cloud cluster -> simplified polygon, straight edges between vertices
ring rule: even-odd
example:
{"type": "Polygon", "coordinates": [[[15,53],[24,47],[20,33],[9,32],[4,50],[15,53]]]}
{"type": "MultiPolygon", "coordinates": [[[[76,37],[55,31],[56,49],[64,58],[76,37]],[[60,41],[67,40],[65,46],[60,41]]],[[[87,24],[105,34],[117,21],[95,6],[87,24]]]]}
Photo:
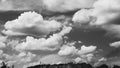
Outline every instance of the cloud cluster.
{"type": "Polygon", "coordinates": [[[117,37],[115,38],[119,38],[120,37],[120,33],[119,28],[120,28],[119,24],[120,20],[120,1],[118,0],[98,0],[94,2],[93,7],[92,9],[82,9],[77,12],[73,15],[72,21],[73,21],[76,26],[77,24],[77,27],[81,27],[83,24],[87,26],[84,27],[88,27],[92,28],[96,27],[107,31],[108,32],[107,35],[111,35],[117,37]]]}
{"type": "Polygon", "coordinates": [[[115,0],[98,0],[94,2],[93,7],[92,9],[88,9],[87,11],[87,9],[83,9],[75,13],[75,15],[73,17],[73,21],[76,22],[85,23],[86,22],[90,22],[91,26],[92,25],[101,25],[109,23],[114,23],[119,22],[114,20],[119,20],[120,14],[120,8],[119,10],[120,6],[119,3],[120,5],[120,1],[119,0],[113,1],[115,0]],[[94,21],[95,22],[92,22],[90,21],[94,21]],[[93,20],[95,19],[95,21],[93,20]],[[92,17],[94,18],[91,18],[92,17]]]}
{"type": "Polygon", "coordinates": [[[15,48],[19,50],[48,50],[52,51],[57,49],[60,48],[60,47],[63,42],[62,36],[55,34],[54,35],[47,39],[44,38],[36,39],[33,37],[27,36],[26,38],[26,42],[24,42],[16,46],[15,48]]]}
{"type": "MultiPolygon", "coordinates": [[[[99,25],[109,23],[114,20],[120,16],[120,8],[119,10],[120,6],[120,1],[118,0],[99,0],[95,2],[93,6],[94,10],[93,8],[92,16],[98,17],[97,18],[97,19],[95,23],[92,24],[99,25]]],[[[114,22],[113,21],[113,23],[114,23],[114,22]]]]}
{"type": "Polygon", "coordinates": [[[95,0],[68,0],[70,1],[66,0],[43,0],[43,2],[47,7],[48,10],[56,12],[63,12],[72,11],[77,9],[86,8],[91,8],[95,0]],[[59,7],[59,8],[58,9],[58,7],[59,7]]]}
{"type": "Polygon", "coordinates": [[[4,28],[8,30],[4,30],[3,33],[9,35],[34,35],[32,36],[36,35],[38,36],[45,35],[46,35],[52,32],[59,30],[62,26],[59,22],[55,21],[54,20],[50,21],[43,20],[43,17],[39,14],[35,12],[26,12],[22,14],[18,17],[19,18],[11,21],[6,22],[4,26],[6,27],[4,28]]]}
{"type": "Polygon", "coordinates": [[[4,0],[0,1],[0,10],[38,10],[43,13],[47,10],[49,13],[49,11],[56,12],[62,12],[73,11],[77,9],[86,8],[91,8],[95,0],[68,0],[70,1],[66,0],[59,0],[61,1],[57,0],[35,0],[37,1],[31,0],[4,0]]]}
{"type": "Polygon", "coordinates": [[[69,56],[74,57],[78,57],[73,60],[76,62],[91,62],[92,58],[94,57],[94,53],[92,52],[95,52],[97,47],[95,46],[88,46],[88,47],[83,45],[82,47],[81,45],[81,49],[78,49],[74,46],[72,46],[76,44],[71,43],[71,46],[70,44],[68,45],[63,45],[60,50],[59,49],[58,55],[63,56],[67,56],[71,57],[69,56]]]}
{"type": "Polygon", "coordinates": [[[60,55],[83,55],[91,53],[95,51],[97,47],[96,46],[92,46],[91,44],[91,46],[87,46],[83,45],[82,44],[81,49],[77,49],[74,45],[76,44],[74,43],[70,43],[66,45],[63,45],[58,53],[60,55]]]}

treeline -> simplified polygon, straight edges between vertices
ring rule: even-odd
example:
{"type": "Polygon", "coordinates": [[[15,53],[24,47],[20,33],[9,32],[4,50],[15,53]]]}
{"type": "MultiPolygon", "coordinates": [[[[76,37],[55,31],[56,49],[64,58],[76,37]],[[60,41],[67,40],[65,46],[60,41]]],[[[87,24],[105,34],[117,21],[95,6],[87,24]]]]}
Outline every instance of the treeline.
{"type": "Polygon", "coordinates": [[[9,66],[4,62],[0,63],[3,65],[0,65],[0,68],[14,68],[14,65],[10,66],[9,66]]]}
{"type": "Polygon", "coordinates": [[[27,67],[28,68],[120,68],[120,66],[115,65],[111,67],[105,64],[99,65],[101,66],[94,67],[90,64],[84,63],[79,63],[75,64],[73,63],[69,63],[67,64],[59,64],[49,65],[51,64],[43,65],[38,65],[27,67]]]}
{"type": "MultiPolygon", "coordinates": [[[[111,67],[105,64],[99,65],[101,66],[94,67],[90,64],[84,63],[79,63],[75,64],[73,63],[70,63],[66,64],[56,64],[52,65],[48,64],[44,64],[40,65],[42,64],[33,66],[25,67],[28,68],[120,68],[120,66],[116,65],[115,65],[111,67]]],[[[9,66],[3,62],[2,65],[1,67],[0,65],[0,68],[14,68],[14,65],[10,66],[9,66]]]]}

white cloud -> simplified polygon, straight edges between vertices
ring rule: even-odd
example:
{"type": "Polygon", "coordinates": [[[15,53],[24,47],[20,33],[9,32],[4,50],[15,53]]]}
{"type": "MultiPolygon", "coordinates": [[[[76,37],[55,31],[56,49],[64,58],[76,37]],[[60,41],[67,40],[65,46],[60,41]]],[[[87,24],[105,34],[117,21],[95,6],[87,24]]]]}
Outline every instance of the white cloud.
{"type": "Polygon", "coordinates": [[[43,17],[39,14],[35,12],[25,12],[19,16],[18,19],[17,19],[10,21],[6,22],[4,26],[6,27],[4,28],[8,30],[5,31],[5,30],[2,32],[6,34],[6,32],[9,36],[9,34],[12,35],[12,34],[15,35],[15,34],[20,35],[25,35],[23,34],[28,35],[38,35],[36,36],[46,35],[50,33],[51,32],[53,32],[59,30],[62,26],[60,23],[54,20],[50,21],[43,20],[43,17]]]}
{"type": "Polygon", "coordinates": [[[89,23],[91,19],[90,18],[91,10],[86,9],[82,9],[78,11],[73,15],[72,21],[76,24],[78,25],[85,24],[89,23]]]}
{"type": "Polygon", "coordinates": [[[1,42],[0,43],[0,48],[5,48],[6,47],[5,43],[1,42]]]}
{"type": "Polygon", "coordinates": [[[60,31],[59,35],[64,36],[66,34],[70,33],[70,32],[72,29],[72,27],[68,27],[64,26],[62,31],[60,31]]]}
{"type": "MultiPolygon", "coordinates": [[[[114,20],[120,16],[120,8],[119,10],[120,6],[120,1],[118,0],[98,0],[94,3],[93,7],[93,11],[91,15],[96,17],[97,18],[96,22],[90,24],[95,25],[100,25],[104,24],[109,23],[114,20]]],[[[111,22],[114,23],[116,22],[111,22]]]]}
{"type": "Polygon", "coordinates": [[[116,42],[111,43],[110,46],[113,47],[117,48],[120,47],[120,41],[116,41],[116,42]]]}
{"type": "Polygon", "coordinates": [[[82,58],[78,57],[73,60],[77,63],[78,63],[82,61],[82,58]]]}
{"type": "Polygon", "coordinates": [[[97,47],[95,46],[83,46],[85,45],[81,46],[81,50],[78,51],[78,54],[81,55],[86,54],[92,52],[94,52],[95,51],[97,47]]]}
{"type": "Polygon", "coordinates": [[[40,59],[40,62],[44,64],[55,64],[59,62],[66,63],[71,62],[73,60],[70,58],[61,56],[54,54],[50,54],[52,55],[48,55],[40,59]],[[54,58],[54,59],[53,60],[53,58],[54,58]],[[52,60],[51,61],[51,59],[52,59],[52,60]]]}
{"type": "Polygon", "coordinates": [[[27,37],[26,38],[26,42],[21,43],[21,44],[16,46],[15,48],[19,50],[19,49],[22,50],[48,50],[52,51],[57,49],[60,48],[60,47],[63,42],[62,36],[57,34],[54,34],[54,35],[47,39],[43,38],[37,39],[34,38],[29,36],[27,37]]]}
{"type": "Polygon", "coordinates": [[[7,37],[1,36],[0,39],[0,48],[5,48],[6,46],[5,42],[7,39],[7,37]]]}
{"type": "Polygon", "coordinates": [[[76,54],[78,50],[79,49],[77,49],[73,46],[69,46],[66,45],[62,46],[60,51],[57,53],[60,55],[66,56],[71,55],[76,55],[76,54]]]}
{"type": "Polygon", "coordinates": [[[46,7],[47,5],[47,9],[51,11],[58,12],[63,12],[70,11],[83,8],[91,8],[95,0],[43,0],[43,2],[45,5],[46,7]],[[58,9],[58,7],[59,7],[59,8],[58,9]]]}

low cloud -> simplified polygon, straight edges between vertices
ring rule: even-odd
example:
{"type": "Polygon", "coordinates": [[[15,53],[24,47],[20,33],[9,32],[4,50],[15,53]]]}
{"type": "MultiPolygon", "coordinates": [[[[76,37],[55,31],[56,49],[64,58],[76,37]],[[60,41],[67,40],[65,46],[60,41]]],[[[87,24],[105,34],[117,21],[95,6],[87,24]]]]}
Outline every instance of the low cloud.
{"type": "Polygon", "coordinates": [[[63,42],[62,36],[55,34],[54,35],[47,39],[44,38],[36,39],[33,37],[29,37],[31,36],[26,37],[26,42],[24,42],[16,46],[15,48],[19,50],[19,49],[22,50],[48,50],[53,51],[59,49],[57,48],[61,48],[60,47],[63,42]]]}
{"type": "Polygon", "coordinates": [[[8,30],[3,30],[3,33],[9,35],[27,35],[40,36],[50,34],[52,32],[54,32],[60,29],[62,26],[59,22],[55,21],[54,20],[50,21],[43,20],[43,17],[39,14],[35,12],[26,12],[22,14],[18,17],[19,18],[11,21],[6,22],[4,26],[6,27],[4,28],[8,30]]]}
{"type": "Polygon", "coordinates": [[[80,55],[85,54],[92,52],[94,52],[95,51],[97,47],[95,46],[83,46],[85,45],[81,46],[81,50],[78,51],[79,56],[80,55]]]}
{"type": "Polygon", "coordinates": [[[115,23],[110,21],[112,21],[119,17],[120,15],[120,8],[119,10],[120,6],[120,1],[118,0],[99,0],[95,2],[93,6],[93,10],[92,15],[93,16],[97,17],[97,19],[95,23],[92,23],[98,25],[109,23],[115,23]]]}
{"type": "Polygon", "coordinates": [[[86,9],[82,9],[78,11],[73,15],[72,22],[73,20],[74,24],[78,26],[79,24],[79,26],[83,24],[89,24],[91,20],[90,16],[91,12],[90,10],[86,9]]]}
{"type": "Polygon", "coordinates": [[[60,56],[56,54],[50,54],[52,55],[48,55],[40,59],[40,62],[44,64],[55,64],[60,62],[63,63],[68,63],[72,61],[72,59],[67,57],[60,56]],[[53,58],[54,58],[54,59],[53,60],[53,58]],[[51,59],[52,59],[52,60],[51,61],[51,59]]]}
{"type": "Polygon", "coordinates": [[[77,49],[73,46],[67,46],[65,45],[61,47],[61,50],[57,53],[60,55],[66,56],[71,55],[75,55],[77,53],[78,49],[77,49]]]}
{"type": "Polygon", "coordinates": [[[120,41],[116,41],[116,42],[111,43],[110,46],[113,47],[117,48],[120,47],[120,41]]]}

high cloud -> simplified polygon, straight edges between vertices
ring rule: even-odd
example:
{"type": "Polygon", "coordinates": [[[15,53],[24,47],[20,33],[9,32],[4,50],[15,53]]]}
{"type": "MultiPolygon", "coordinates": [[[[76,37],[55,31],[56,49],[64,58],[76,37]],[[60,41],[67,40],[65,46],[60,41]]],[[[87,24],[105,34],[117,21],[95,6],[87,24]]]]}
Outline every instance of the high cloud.
{"type": "Polygon", "coordinates": [[[0,10],[39,10],[41,13],[42,9],[44,13],[44,9],[48,11],[56,12],[60,12],[73,11],[77,9],[86,8],[91,8],[95,0],[68,0],[70,1],[66,0],[35,0],[37,1],[31,0],[4,0],[0,1],[0,10]]]}
{"type": "Polygon", "coordinates": [[[62,26],[59,22],[55,21],[54,20],[50,21],[43,20],[43,17],[39,14],[35,12],[26,12],[22,14],[18,17],[19,18],[11,21],[6,22],[4,26],[6,27],[4,28],[8,30],[4,30],[3,33],[9,35],[16,35],[14,34],[19,35],[38,35],[36,36],[46,35],[52,32],[59,30],[62,26]]]}
{"type": "Polygon", "coordinates": [[[68,0],[70,1],[66,0],[43,0],[43,2],[47,7],[48,10],[56,12],[63,12],[70,11],[83,8],[91,8],[95,0],[68,0]],[[58,7],[59,7],[59,8],[58,9],[58,7]]]}

